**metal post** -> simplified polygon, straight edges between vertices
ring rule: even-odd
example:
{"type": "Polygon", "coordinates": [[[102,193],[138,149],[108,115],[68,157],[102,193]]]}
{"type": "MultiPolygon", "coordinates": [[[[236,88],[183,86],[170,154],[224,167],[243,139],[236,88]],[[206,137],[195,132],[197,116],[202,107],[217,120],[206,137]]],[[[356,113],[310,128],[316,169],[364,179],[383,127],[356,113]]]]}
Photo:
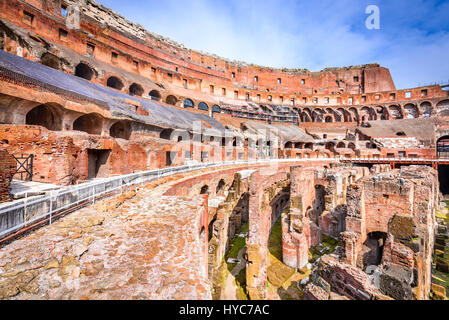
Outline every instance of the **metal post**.
{"type": "Polygon", "coordinates": [[[50,225],[52,224],[52,220],[53,204],[53,191],[51,191],[50,194],[50,214],[49,223],[50,225]]]}

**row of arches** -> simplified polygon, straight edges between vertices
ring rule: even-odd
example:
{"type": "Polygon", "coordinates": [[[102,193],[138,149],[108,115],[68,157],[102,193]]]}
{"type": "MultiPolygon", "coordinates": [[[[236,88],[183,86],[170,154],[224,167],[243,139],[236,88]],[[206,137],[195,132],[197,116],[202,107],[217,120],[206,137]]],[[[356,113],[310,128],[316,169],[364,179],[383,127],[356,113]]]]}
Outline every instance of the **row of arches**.
{"type": "Polygon", "coordinates": [[[299,115],[300,120],[303,122],[324,122],[328,123],[335,122],[360,122],[378,120],[412,119],[417,118],[427,118],[437,113],[445,110],[449,110],[449,100],[446,99],[438,102],[434,108],[430,102],[426,101],[419,104],[412,103],[408,103],[403,106],[394,104],[389,106],[363,107],[359,108],[351,107],[349,109],[341,108],[307,108],[294,108],[299,115]]]}
{"type": "MultiPolygon", "coordinates": [[[[58,131],[62,130],[63,125],[62,108],[52,104],[43,104],[35,107],[26,113],[25,122],[28,125],[32,125],[41,126],[52,131],[58,131]]],[[[80,131],[95,135],[101,135],[103,128],[103,117],[95,112],[77,117],[72,123],[71,128],[76,131],[80,131]]],[[[109,129],[110,136],[115,137],[113,138],[129,139],[131,134],[131,125],[129,121],[120,120],[113,123],[109,129]]]]}
{"type": "MultiPolygon", "coordinates": [[[[183,104],[184,108],[195,108],[195,104],[193,100],[188,98],[186,98],[183,104]]],[[[198,105],[198,110],[209,111],[209,106],[207,103],[203,102],[199,102],[198,105]]],[[[221,109],[220,106],[217,105],[213,105],[212,108],[212,113],[221,113],[221,109]]]]}

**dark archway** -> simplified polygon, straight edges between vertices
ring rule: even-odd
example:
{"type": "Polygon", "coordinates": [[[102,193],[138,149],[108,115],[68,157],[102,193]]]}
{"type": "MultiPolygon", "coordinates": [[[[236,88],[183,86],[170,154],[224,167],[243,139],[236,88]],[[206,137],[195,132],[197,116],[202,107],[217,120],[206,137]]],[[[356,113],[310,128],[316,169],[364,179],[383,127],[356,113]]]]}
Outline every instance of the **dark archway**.
{"type": "Polygon", "coordinates": [[[61,119],[52,108],[46,105],[39,105],[29,111],[26,115],[26,125],[36,125],[44,127],[50,130],[56,131],[57,130],[61,130],[61,119]]]}
{"type": "Polygon", "coordinates": [[[129,87],[129,94],[132,96],[142,96],[144,92],[144,90],[141,85],[134,83],[129,87]]]}
{"type": "Polygon", "coordinates": [[[204,102],[200,102],[198,105],[198,109],[200,110],[207,111],[209,110],[209,106],[205,103],[204,102]]]}
{"type": "Polygon", "coordinates": [[[382,260],[383,252],[384,247],[387,236],[387,234],[383,232],[372,232],[368,234],[362,250],[363,263],[364,269],[368,266],[372,265],[376,266],[380,264],[382,260]]]}
{"type": "Polygon", "coordinates": [[[176,105],[178,101],[179,100],[175,97],[176,96],[171,95],[167,96],[166,101],[167,104],[172,105],[176,105]]]}
{"type": "Polygon", "coordinates": [[[41,57],[41,64],[57,70],[61,70],[61,62],[60,58],[59,58],[53,54],[46,52],[48,53],[44,53],[41,57]]]}
{"type": "Polygon", "coordinates": [[[185,99],[184,102],[184,108],[194,108],[194,106],[195,106],[193,101],[190,99],[185,99]]]}
{"type": "Polygon", "coordinates": [[[439,165],[438,168],[438,173],[440,186],[440,190],[443,195],[449,195],[449,165],[439,165]]]}
{"type": "Polygon", "coordinates": [[[111,137],[129,140],[131,134],[131,130],[129,122],[123,121],[118,121],[111,126],[110,131],[110,135],[111,137]]]}
{"type": "Polygon", "coordinates": [[[89,114],[81,116],[74,121],[73,126],[73,130],[86,132],[87,133],[91,134],[100,135],[102,131],[102,119],[100,115],[92,113],[93,114],[89,114]]]}
{"type": "Polygon", "coordinates": [[[86,64],[84,63],[80,63],[76,66],[75,71],[75,76],[82,78],[89,81],[93,78],[95,73],[93,69],[86,64]]]}
{"type": "Polygon", "coordinates": [[[437,140],[437,156],[441,158],[449,158],[449,136],[444,136],[437,140]]]}
{"type": "Polygon", "coordinates": [[[213,105],[212,108],[212,113],[221,113],[221,108],[217,105],[213,105]]]}
{"type": "Polygon", "coordinates": [[[114,76],[107,78],[107,86],[115,89],[120,91],[121,90],[123,89],[124,85],[122,81],[118,78],[114,76]]]}
{"type": "Polygon", "coordinates": [[[218,184],[216,190],[216,195],[222,195],[224,193],[225,189],[225,187],[226,183],[224,179],[221,179],[218,184]]]}
{"type": "Polygon", "coordinates": [[[150,91],[149,95],[152,100],[159,101],[161,100],[161,96],[160,92],[156,90],[151,90],[153,91],[150,91]]]}
{"type": "Polygon", "coordinates": [[[207,185],[205,185],[201,188],[200,193],[201,194],[208,194],[209,192],[209,186],[207,185]]]}

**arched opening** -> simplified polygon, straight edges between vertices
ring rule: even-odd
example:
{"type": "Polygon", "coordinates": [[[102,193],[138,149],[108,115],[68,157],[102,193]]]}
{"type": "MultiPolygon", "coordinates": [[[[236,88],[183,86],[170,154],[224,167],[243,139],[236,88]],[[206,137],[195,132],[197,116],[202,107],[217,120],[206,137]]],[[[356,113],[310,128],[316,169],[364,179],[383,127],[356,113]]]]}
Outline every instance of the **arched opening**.
{"type": "Polygon", "coordinates": [[[395,134],[398,136],[406,136],[406,133],[402,131],[398,132],[395,134]]]}
{"type": "Polygon", "coordinates": [[[118,121],[111,126],[110,131],[110,135],[111,137],[129,140],[131,133],[131,131],[129,123],[124,121],[118,121]]]}
{"type": "Polygon", "coordinates": [[[346,146],[344,142],[340,142],[337,144],[337,148],[346,148],[346,146]]]}
{"type": "Polygon", "coordinates": [[[305,145],[305,149],[308,149],[313,150],[313,143],[306,143],[305,145]]]}
{"type": "Polygon", "coordinates": [[[406,114],[406,118],[411,119],[420,117],[419,116],[419,112],[418,107],[412,104],[408,104],[404,106],[404,110],[406,114]]]}
{"type": "Polygon", "coordinates": [[[129,94],[132,96],[142,96],[144,92],[144,89],[139,84],[133,83],[129,88],[129,94]]]}
{"type": "Polygon", "coordinates": [[[378,108],[377,106],[377,114],[379,114],[380,118],[380,120],[388,120],[389,118],[388,110],[384,107],[383,106],[379,106],[378,108]]]}
{"type": "Polygon", "coordinates": [[[348,148],[354,150],[355,152],[356,148],[356,145],[355,144],[351,142],[351,143],[348,144],[348,148]]]}
{"type": "Polygon", "coordinates": [[[212,108],[212,113],[221,113],[221,108],[217,105],[213,105],[212,108]]]}
{"type": "Polygon", "coordinates": [[[432,107],[431,103],[427,102],[423,102],[420,106],[422,115],[425,118],[427,118],[431,116],[432,114],[432,107]]]}
{"type": "Polygon", "coordinates": [[[437,108],[437,112],[440,112],[445,110],[449,110],[449,100],[444,100],[437,103],[436,108],[437,108]]]}
{"type": "Polygon", "coordinates": [[[82,78],[86,80],[91,81],[95,73],[94,73],[93,69],[86,64],[84,63],[80,63],[76,66],[75,71],[75,76],[82,78]]]}
{"type": "Polygon", "coordinates": [[[56,131],[57,130],[61,130],[61,119],[57,115],[55,111],[50,107],[46,105],[39,105],[29,111],[26,115],[26,125],[36,125],[44,127],[50,130],[56,131]]]}
{"type": "Polygon", "coordinates": [[[208,194],[209,192],[209,186],[207,185],[205,185],[201,188],[200,193],[201,194],[208,194]]]}
{"type": "Polygon", "coordinates": [[[305,112],[302,112],[301,115],[301,121],[304,122],[311,122],[310,116],[305,112]]]}
{"type": "Polygon", "coordinates": [[[325,122],[328,123],[334,122],[333,121],[333,120],[331,116],[326,116],[325,118],[325,122]]]}
{"type": "Polygon", "coordinates": [[[209,108],[207,104],[203,102],[201,102],[198,104],[198,108],[199,110],[208,111],[209,109],[209,108]]]}
{"type": "Polygon", "coordinates": [[[371,265],[377,266],[381,263],[383,252],[384,246],[387,236],[387,234],[383,232],[372,232],[367,235],[367,239],[363,245],[362,252],[361,252],[363,259],[363,264],[364,268],[371,265]]]}
{"type": "Polygon", "coordinates": [[[289,149],[293,148],[293,143],[290,141],[289,141],[285,143],[285,149],[289,149]]]}
{"type": "Polygon", "coordinates": [[[334,142],[333,142],[327,142],[325,145],[325,149],[333,151],[331,150],[334,150],[335,144],[334,142]]]}
{"type": "Polygon", "coordinates": [[[85,115],[81,116],[74,121],[73,126],[73,130],[86,132],[87,133],[91,134],[100,135],[102,130],[102,121],[101,116],[97,114],[92,113],[85,115]]]}
{"type": "MultiPolygon", "coordinates": [[[[149,95],[152,100],[159,101],[161,100],[161,96],[160,92],[156,90],[151,90],[153,91],[150,91],[149,95]]],[[[170,96],[168,97],[172,97],[174,96],[170,96]]],[[[168,101],[168,98],[167,99],[168,101]]]]}
{"type": "Polygon", "coordinates": [[[174,130],[172,129],[163,129],[160,133],[160,138],[167,140],[171,140],[172,134],[174,130]]]}
{"type": "Polygon", "coordinates": [[[449,136],[445,136],[438,139],[437,144],[437,156],[440,158],[449,158],[449,136]]]}
{"type": "Polygon", "coordinates": [[[193,101],[190,99],[185,99],[184,102],[184,108],[194,108],[194,106],[195,106],[193,101]]]}
{"type": "Polygon", "coordinates": [[[176,96],[171,95],[167,96],[166,101],[167,104],[172,105],[176,105],[178,101],[179,100],[175,97],[176,96]]]}
{"type": "MultiPolygon", "coordinates": [[[[440,191],[445,195],[449,194],[449,165],[439,165],[438,167],[438,171],[440,186],[440,191]]],[[[444,136],[437,140],[437,154],[439,158],[448,159],[449,159],[449,136],[444,136]]]]}
{"type": "Polygon", "coordinates": [[[218,184],[216,189],[216,193],[217,197],[218,195],[222,196],[225,190],[225,186],[226,184],[224,179],[221,179],[218,184]]]}
{"type": "Polygon", "coordinates": [[[44,53],[41,57],[41,64],[57,70],[61,70],[61,61],[58,57],[53,54],[49,53],[44,53]]]}
{"type": "Polygon", "coordinates": [[[122,81],[118,78],[114,76],[112,76],[107,79],[107,86],[115,89],[120,91],[121,90],[123,89],[124,85],[122,81]]]}
{"type": "Polygon", "coordinates": [[[391,118],[394,119],[403,119],[403,115],[400,107],[398,106],[391,106],[389,107],[391,118]]]}

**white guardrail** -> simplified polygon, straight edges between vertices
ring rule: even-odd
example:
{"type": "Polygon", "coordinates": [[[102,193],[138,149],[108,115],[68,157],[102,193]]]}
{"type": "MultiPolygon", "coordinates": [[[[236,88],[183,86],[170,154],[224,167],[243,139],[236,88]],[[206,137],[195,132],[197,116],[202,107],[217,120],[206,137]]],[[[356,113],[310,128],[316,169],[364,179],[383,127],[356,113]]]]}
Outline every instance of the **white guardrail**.
{"type": "Polygon", "coordinates": [[[26,198],[19,203],[15,202],[9,205],[7,203],[2,206],[0,210],[0,240],[21,229],[48,218],[51,225],[53,215],[72,208],[86,201],[91,201],[93,205],[96,199],[108,193],[120,190],[121,193],[124,188],[143,183],[163,177],[185,172],[208,168],[238,165],[250,165],[274,162],[296,162],[331,161],[339,161],[339,158],[324,158],[289,159],[279,159],[245,160],[179,166],[141,172],[93,181],[52,191],[47,195],[32,199],[26,198]]]}

